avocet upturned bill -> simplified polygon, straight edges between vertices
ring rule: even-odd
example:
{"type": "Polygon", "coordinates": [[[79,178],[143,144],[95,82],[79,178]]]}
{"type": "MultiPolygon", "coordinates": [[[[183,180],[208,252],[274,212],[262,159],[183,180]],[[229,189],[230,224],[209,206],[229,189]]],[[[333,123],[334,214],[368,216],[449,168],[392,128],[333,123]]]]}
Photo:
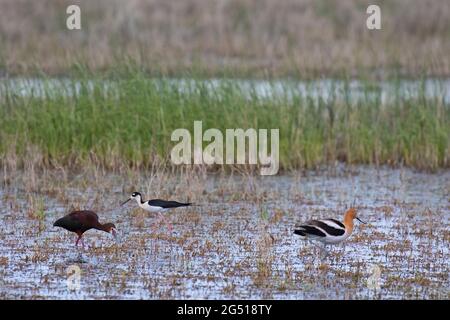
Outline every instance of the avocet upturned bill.
{"type": "Polygon", "coordinates": [[[335,219],[328,219],[312,220],[302,223],[296,225],[294,233],[306,240],[317,241],[323,243],[322,247],[318,247],[326,252],[326,245],[340,243],[348,238],[352,233],[354,225],[352,220],[356,219],[362,223],[365,224],[361,219],[357,217],[357,211],[355,208],[351,208],[345,212],[343,223],[335,219]]]}
{"type": "MultiPolygon", "coordinates": [[[[161,214],[170,209],[174,209],[174,208],[190,206],[192,203],[183,203],[175,201],[168,201],[159,199],[155,199],[144,201],[140,192],[133,192],[130,197],[130,198],[123,202],[121,206],[125,205],[128,202],[133,199],[135,199],[139,206],[141,208],[146,211],[151,212],[158,213],[160,219],[167,219],[161,214]]],[[[171,231],[171,225],[169,222],[169,228],[171,231]]]]}

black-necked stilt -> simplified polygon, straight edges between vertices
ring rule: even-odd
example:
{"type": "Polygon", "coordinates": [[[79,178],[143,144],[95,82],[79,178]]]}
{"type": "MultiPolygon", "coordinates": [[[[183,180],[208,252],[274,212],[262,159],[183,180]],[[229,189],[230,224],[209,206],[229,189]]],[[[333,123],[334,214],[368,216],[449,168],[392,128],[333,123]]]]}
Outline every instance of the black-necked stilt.
{"type": "Polygon", "coordinates": [[[362,220],[357,217],[357,212],[355,208],[351,208],[345,212],[343,223],[335,219],[331,219],[311,220],[301,224],[296,224],[294,233],[307,240],[318,241],[323,243],[323,247],[318,247],[326,252],[326,244],[337,244],[347,239],[352,234],[353,228],[353,220],[356,219],[365,224],[362,220]]]}
{"type": "MultiPolygon", "coordinates": [[[[129,200],[135,199],[139,206],[141,208],[146,211],[158,213],[160,219],[165,219],[162,213],[170,209],[189,206],[192,204],[190,203],[182,203],[175,201],[168,201],[159,199],[155,199],[143,201],[142,196],[139,192],[133,192],[130,197],[130,198],[123,202],[121,206],[125,205],[129,200]]],[[[170,231],[171,229],[171,223],[168,224],[170,231]]]]}
{"type": "Polygon", "coordinates": [[[95,212],[87,210],[83,210],[79,211],[74,211],[63,217],[54,222],[53,226],[60,227],[72,232],[76,233],[78,237],[74,245],[77,246],[80,239],[84,249],[84,243],[82,237],[83,233],[91,229],[95,229],[99,230],[104,231],[113,235],[117,241],[117,233],[116,226],[112,223],[100,224],[98,215],[95,212]]]}

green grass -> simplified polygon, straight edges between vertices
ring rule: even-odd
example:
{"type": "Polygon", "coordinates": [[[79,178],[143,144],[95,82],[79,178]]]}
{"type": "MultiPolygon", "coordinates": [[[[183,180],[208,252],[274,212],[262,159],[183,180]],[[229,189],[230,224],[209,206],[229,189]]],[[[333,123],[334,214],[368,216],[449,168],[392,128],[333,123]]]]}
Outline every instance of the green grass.
{"type": "Polygon", "coordinates": [[[194,80],[187,90],[183,90],[174,82],[161,78],[157,81],[148,78],[140,72],[131,71],[111,77],[107,81],[109,90],[105,90],[105,80],[91,75],[81,74],[74,80],[59,80],[57,89],[53,86],[55,79],[38,78],[42,81],[42,94],[19,95],[7,85],[0,85],[0,154],[2,162],[15,161],[17,165],[24,166],[31,157],[36,165],[44,167],[59,166],[73,168],[93,164],[103,166],[108,169],[123,167],[147,168],[157,159],[170,163],[169,157],[171,148],[176,144],[169,139],[175,128],[188,128],[193,134],[193,121],[203,120],[203,129],[216,128],[223,130],[227,128],[280,128],[280,167],[284,169],[313,168],[323,165],[334,165],[338,160],[349,163],[403,165],[430,170],[449,166],[450,106],[439,99],[426,98],[424,92],[418,92],[418,98],[406,98],[399,89],[388,103],[381,103],[381,92],[368,82],[362,89],[363,95],[357,99],[333,99],[327,102],[302,95],[287,81],[282,90],[285,94],[268,99],[257,96],[255,87],[246,92],[232,80],[225,80],[214,90],[207,90],[208,81],[194,80]],[[76,89],[79,94],[71,95],[76,89]]]}

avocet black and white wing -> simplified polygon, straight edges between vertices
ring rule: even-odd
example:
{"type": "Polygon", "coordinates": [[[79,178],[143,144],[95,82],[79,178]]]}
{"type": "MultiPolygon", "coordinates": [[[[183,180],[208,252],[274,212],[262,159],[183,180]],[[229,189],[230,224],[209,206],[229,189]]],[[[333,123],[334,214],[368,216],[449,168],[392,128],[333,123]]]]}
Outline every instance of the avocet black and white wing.
{"type": "Polygon", "coordinates": [[[295,227],[294,233],[303,237],[308,238],[312,240],[318,240],[324,242],[338,242],[345,238],[346,234],[346,229],[344,224],[334,219],[323,219],[321,220],[311,220],[301,224],[297,224],[295,227]]]}

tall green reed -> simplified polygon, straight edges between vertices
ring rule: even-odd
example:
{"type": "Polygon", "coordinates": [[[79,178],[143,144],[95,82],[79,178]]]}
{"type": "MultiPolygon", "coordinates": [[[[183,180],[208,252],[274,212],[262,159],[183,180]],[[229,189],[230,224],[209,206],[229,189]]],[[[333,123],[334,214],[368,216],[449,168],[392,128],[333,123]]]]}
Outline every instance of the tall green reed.
{"type": "Polygon", "coordinates": [[[8,82],[0,84],[0,156],[13,152],[19,164],[29,157],[29,145],[42,152],[42,166],[60,165],[70,167],[78,167],[94,163],[113,170],[118,166],[148,167],[157,159],[169,162],[170,149],[176,144],[169,139],[173,129],[186,128],[192,132],[194,120],[203,120],[203,130],[213,127],[223,130],[230,128],[280,129],[280,166],[285,169],[313,168],[335,164],[338,160],[349,163],[403,165],[430,170],[449,166],[450,106],[438,97],[428,97],[423,87],[414,98],[406,96],[398,85],[387,101],[382,100],[382,91],[370,83],[364,83],[356,98],[348,89],[338,98],[331,87],[327,98],[314,96],[314,87],[307,87],[305,92],[299,91],[297,86],[289,81],[272,82],[266,90],[277,94],[265,97],[254,82],[248,81],[244,87],[234,80],[202,80],[194,78],[176,81],[166,78],[151,79],[141,72],[135,70],[102,78],[80,71],[75,78],[59,79],[37,78],[38,90],[32,91],[37,86],[25,81],[22,85],[25,94],[8,82]]]}

